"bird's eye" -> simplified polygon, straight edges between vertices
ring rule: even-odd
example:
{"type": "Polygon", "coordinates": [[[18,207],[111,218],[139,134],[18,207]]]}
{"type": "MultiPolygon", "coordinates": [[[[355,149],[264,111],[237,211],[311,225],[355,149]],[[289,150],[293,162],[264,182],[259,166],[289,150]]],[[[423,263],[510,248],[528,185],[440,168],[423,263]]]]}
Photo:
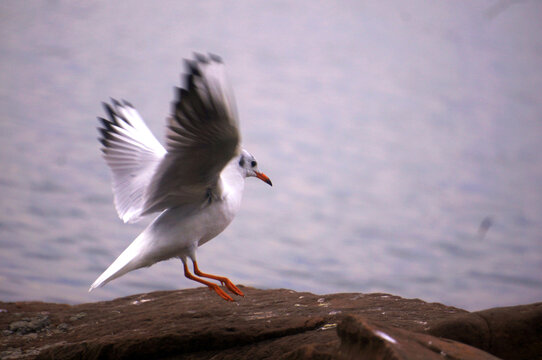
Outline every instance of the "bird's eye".
{"type": "Polygon", "coordinates": [[[256,167],[257,166],[257,162],[256,161],[252,161],[251,164],[252,167],[256,167]]]}

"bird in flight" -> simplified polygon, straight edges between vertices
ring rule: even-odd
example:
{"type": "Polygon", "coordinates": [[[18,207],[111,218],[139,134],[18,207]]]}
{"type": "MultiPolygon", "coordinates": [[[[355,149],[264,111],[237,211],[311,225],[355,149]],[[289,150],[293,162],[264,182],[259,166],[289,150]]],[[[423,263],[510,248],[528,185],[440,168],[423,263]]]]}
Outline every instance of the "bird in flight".
{"type": "Polygon", "coordinates": [[[232,90],[227,82],[221,57],[214,55],[195,54],[193,60],[185,60],[186,68],[183,87],[176,89],[176,98],[172,105],[172,113],[167,120],[165,147],[157,140],[133,106],[125,101],[119,102],[113,99],[110,104],[103,104],[108,118],[98,118],[103,126],[99,128],[103,155],[111,171],[115,206],[119,217],[125,222],[136,222],[147,214],[160,213],[152,222],[91,285],[89,292],[133,270],[176,257],[182,261],[186,277],[209,287],[225,300],[233,301],[232,297],[212,280],[219,282],[235,295],[244,295],[227,277],[208,274],[201,271],[196,260],[196,249],[220,234],[231,222],[239,210],[246,177],[256,177],[272,186],[271,180],[259,170],[256,159],[241,146],[237,112],[232,90]],[[189,268],[188,259],[193,264],[193,274],[189,268]]]}

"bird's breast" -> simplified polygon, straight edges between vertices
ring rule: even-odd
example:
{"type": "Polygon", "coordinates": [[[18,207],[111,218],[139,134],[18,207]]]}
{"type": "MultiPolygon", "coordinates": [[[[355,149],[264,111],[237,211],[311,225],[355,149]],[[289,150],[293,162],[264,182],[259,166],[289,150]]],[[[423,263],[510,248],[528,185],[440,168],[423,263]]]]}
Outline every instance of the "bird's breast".
{"type": "Polygon", "coordinates": [[[202,235],[198,242],[198,246],[200,246],[218,235],[231,223],[239,209],[239,204],[226,197],[226,198],[214,202],[207,207],[201,215],[205,218],[201,220],[201,224],[205,224],[202,233],[202,235]]]}

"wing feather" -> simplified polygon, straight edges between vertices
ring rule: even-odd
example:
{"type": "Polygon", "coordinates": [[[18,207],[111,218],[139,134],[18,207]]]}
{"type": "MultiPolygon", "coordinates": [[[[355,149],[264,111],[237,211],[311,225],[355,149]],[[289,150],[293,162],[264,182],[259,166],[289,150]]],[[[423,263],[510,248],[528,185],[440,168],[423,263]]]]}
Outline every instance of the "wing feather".
{"type": "Polygon", "coordinates": [[[112,106],[104,103],[104,107],[109,119],[98,118],[102,126],[99,130],[101,135],[100,140],[104,157],[113,175],[113,189],[115,206],[119,216],[124,222],[136,222],[142,214],[145,201],[145,194],[155,172],[167,152],[154,136],[132,105],[127,102],[120,103],[112,98],[112,106]]]}
{"type": "Polygon", "coordinates": [[[218,182],[221,171],[232,158],[239,154],[240,138],[237,113],[234,97],[226,78],[222,61],[219,57],[212,55],[206,56],[195,53],[194,60],[185,60],[187,73],[184,77],[184,88],[177,88],[177,95],[172,107],[172,115],[167,119],[166,142],[167,153],[156,170],[148,189],[143,214],[159,211],[172,207],[205,202],[211,192],[220,192],[218,182]]]}

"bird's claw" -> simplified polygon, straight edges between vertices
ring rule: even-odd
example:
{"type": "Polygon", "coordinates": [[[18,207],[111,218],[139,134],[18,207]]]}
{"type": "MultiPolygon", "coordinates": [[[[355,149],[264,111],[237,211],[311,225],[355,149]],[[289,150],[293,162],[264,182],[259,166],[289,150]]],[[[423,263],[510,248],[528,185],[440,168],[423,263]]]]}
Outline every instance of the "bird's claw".
{"type": "Polygon", "coordinates": [[[217,294],[225,300],[234,302],[234,299],[222,290],[218,285],[213,285],[215,286],[209,286],[210,291],[211,290],[214,290],[217,294]]]}
{"type": "Polygon", "coordinates": [[[240,290],[228,279],[227,279],[223,282],[222,282],[228,289],[229,290],[233,293],[240,296],[244,296],[244,293],[240,290]]]}

